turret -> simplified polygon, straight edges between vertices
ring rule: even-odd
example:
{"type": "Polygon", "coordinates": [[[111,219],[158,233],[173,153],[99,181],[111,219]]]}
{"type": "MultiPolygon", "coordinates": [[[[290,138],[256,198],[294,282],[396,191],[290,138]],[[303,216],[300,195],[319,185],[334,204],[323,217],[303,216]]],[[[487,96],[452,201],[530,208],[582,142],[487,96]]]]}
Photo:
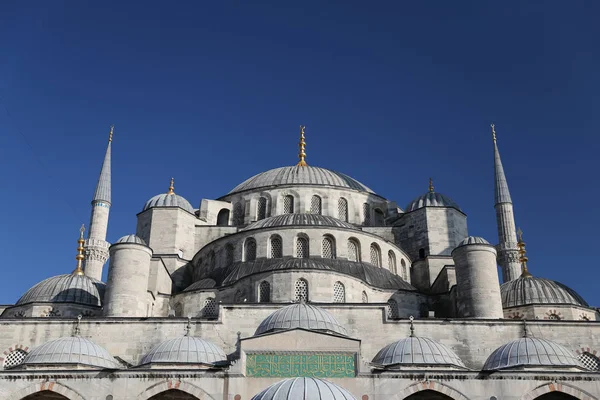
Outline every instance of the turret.
{"type": "Polygon", "coordinates": [[[512,202],[502,164],[496,140],[495,125],[491,124],[494,148],[495,190],[495,207],[497,219],[498,236],[499,242],[497,246],[497,262],[501,266],[503,282],[507,282],[518,278],[521,273],[521,267],[517,245],[515,222],[512,202]]]}
{"type": "Polygon", "coordinates": [[[84,272],[86,276],[101,281],[102,277],[103,267],[109,255],[108,248],[110,244],[106,240],[109,215],[111,204],[111,146],[114,127],[111,125],[108,144],[99,178],[92,202],[92,208],[90,226],[88,238],[85,242],[86,259],[84,272]]]}
{"type": "Polygon", "coordinates": [[[502,303],[496,261],[496,249],[483,238],[475,237],[468,237],[461,242],[458,247],[453,250],[452,255],[455,265],[457,288],[457,317],[466,318],[503,319],[502,303]]]}

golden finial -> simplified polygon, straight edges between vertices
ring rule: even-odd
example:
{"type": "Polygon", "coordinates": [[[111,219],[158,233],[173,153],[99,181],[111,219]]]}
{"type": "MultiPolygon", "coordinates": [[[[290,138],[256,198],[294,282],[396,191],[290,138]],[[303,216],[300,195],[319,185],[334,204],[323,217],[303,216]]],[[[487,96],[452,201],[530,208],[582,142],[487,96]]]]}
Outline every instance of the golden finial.
{"type": "Polygon", "coordinates": [[[84,234],[85,228],[83,224],[80,229],[80,236],[78,240],[78,247],[77,249],[78,253],[76,256],[77,264],[76,269],[71,273],[74,275],[84,275],[84,272],[82,266],[84,258],[85,258],[84,253],[84,246],[83,248],[84,240],[84,234]]]}
{"type": "Polygon", "coordinates": [[[307,164],[305,160],[306,155],[305,150],[305,146],[306,146],[304,133],[305,129],[305,126],[301,125],[300,126],[300,138],[299,147],[300,151],[298,155],[300,160],[297,165],[298,166],[307,166],[307,164]]]}
{"type": "Polygon", "coordinates": [[[533,276],[529,272],[527,267],[528,257],[526,256],[525,243],[523,240],[523,231],[519,228],[517,232],[518,237],[518,241],[517,245],[519,250],[518,249],[520,256],[519,260],[521,263],[522,267],[522,271],[521,278],[530,278],[533,276]]]}
{"type": "Polygon", "coordinates": [[[429,179],[429,192],[431,193],[435,192],[434,191],[433,181],[431,177],[429,179]]]}
{"type": "Polygon", "coordinates": [[[493,124],[490,125],[492,130],[492,135],[494,143],[496,143],[496,139],[495,124],[491,123],[493,124]]]}
{"type": "Polygon", "coordinates": [[[109,143],[112,142],[114,127],[114,125],[111,125],[110,128],[109,139],[109,143]]]}
{"type": "Polygon", "coordinates": [[[167,194],[171,195],[174,194],[175,194],[174,189],[174,178],[172,177],[170,181],[170,185],[167,194]]]}

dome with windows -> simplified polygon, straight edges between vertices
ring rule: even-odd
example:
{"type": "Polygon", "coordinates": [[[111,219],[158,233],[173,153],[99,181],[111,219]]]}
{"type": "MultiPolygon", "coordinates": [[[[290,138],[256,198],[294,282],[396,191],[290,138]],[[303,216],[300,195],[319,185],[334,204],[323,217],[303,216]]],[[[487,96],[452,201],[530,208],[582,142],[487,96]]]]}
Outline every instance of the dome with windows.
{"type": "Polygon", "coordinates": [[[252,400],[295,400],[299,399],[322,400],[356,400],[354,396],[345,389],[337,385],[322,379],[305,377],[299,377],[297,378],[291,378],[283,380],[272,385],[253,397],[252,400]]]}
{"type": "Polygon", "coordinates": [[[386,368],[402,367],[406,366],[415,367],[452,367],[465,369],[466,367],[458,355],[448,347],[429,338],[411,336],[390,344],[380,350],[374,358],[372,364],[376,367],[386,368]]]}
{"type": "Polygon", "coordinates": [[[83,275],[71,274],[63,274],[57,276],[51,277],[44,280],[35,285],[26,292],[16,303],[16,305],[21,305],[40,302],[51,303],[74,303],[89,306],[101,307],[101,294],[104,290],[105,284],[102,282],[83,275]]]}
{"type": "Polygon", "coordinates": [[[22,365],[26,366],[73,365],[82,365],[97,368],[119,369],[120,366],[116,359],[104,348],[87,339],[77,336],[61,338],[47,342],[33,349],[23,360],[22,365]]]}
{"type": "Polygon", "coordinates": [[[130,243],[137,244],[146,245],[145,241],[139,237],[133,234],[131,234],[122,237],[115,242],[115,244],[118,243],[130,243]]]}
{"type": "Polygon", "coordinates": [[[228,195],[240,192],[278,186],[291,185],[327,186],[366,192],[374,194],[372,190],[358,181],[344,174],[323,168],[311,166],[288,166],[272,169],[258,174],[248,179],[237,186],[228,193],[228,195]]]}
{"type": "Polygon", "coordinates": [[[201,364],[209,366],[221,366],[227,364],[227,356],[223,350],[212,342],[197,337],[185,336],[164,341],[155,346],[151,351],[144,356],[140,364],[201,364]]]}
{"type": "Polygon", "coordinates": [[[405,212],[410,212],[425,207],[450,207],[462,211],[456,202],[455,202],[450,198],[440,193],[431,191],[427,193],[416,198],[407,205],[405,212]]]}
{"type": "Polygon", "coordinates": [[[510,281],[506,282],[501,285],[501,295],[503,308],[508,308],[536,304],[565,304],[588,307],[587,302],[578,294],[573,290],[565,285],[555,281],[543,278],[526,276],[510,281]]]}
{"type": "Polygon", "coordinates": [[[267,333],[298,328],[315,331],[318,331],[346,336],[348,331],[328,312],[321,308],[303,303],[297,303],[282,308],[276,311],[263,320],[255,332],[255,336],[267,333]]]}
{"type": "Polygon", "coordinates": [[[319,226],[352,229],[358,229],[353,225],[333,217],[316,214],[284,214],[263,219],[248,225],[244,230],[279,227],[286,226],[319,226]]]}
{"type": "Polygon", "coordinates": [[[520,367],[568,368],[583,368],[573,352],[561,345],[544,339],[528,337],[523,337],[512,341],[496,349],[488,358],[483,367],[483,371],[492,371],[520,367]]]}

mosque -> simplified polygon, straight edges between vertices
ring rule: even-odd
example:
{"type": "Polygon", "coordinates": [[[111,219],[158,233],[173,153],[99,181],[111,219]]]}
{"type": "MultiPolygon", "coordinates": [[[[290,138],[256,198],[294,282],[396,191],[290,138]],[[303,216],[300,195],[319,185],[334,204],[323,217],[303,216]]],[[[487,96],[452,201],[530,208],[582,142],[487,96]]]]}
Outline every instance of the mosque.
{"type": "Polygon", "coordinates": [[[80,230],[74,271],[68,260],[53,260],[73,272],[46,278],[25,292],[15,303],[0,308],[0,398],[10,400],[192,400],[419,400],[518,400],[600,399],[600,315],[574,290],[558,282],[530,274],[522,232],[517,232],[511,197],[492,124],[495,194],[498,241],[469,235],[466,212],[449,197],[436,191],[430,180],[429,189],[402,208],[346,174],[306,164],[305,127],[300,128],[299,163],[255,174],[217,199],[188,200],[175,191],[173,178],[167,191],[147,200],[137,215],[135,233],[127,232],[113,244],[106,241],[111,206],[111,132],[91,207],[91,224],[80,230]],[[109,268],[106,282],[102,281],[104,267],[109,268]]]}

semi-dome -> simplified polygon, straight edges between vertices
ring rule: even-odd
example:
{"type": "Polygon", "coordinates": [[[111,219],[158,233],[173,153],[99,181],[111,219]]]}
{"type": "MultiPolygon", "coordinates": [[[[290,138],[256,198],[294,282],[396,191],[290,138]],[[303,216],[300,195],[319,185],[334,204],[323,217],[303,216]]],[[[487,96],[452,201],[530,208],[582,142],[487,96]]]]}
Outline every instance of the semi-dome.
{"type": "Polygon", "coordinates": [[[263,219],[249,225],[243,230],[278,227],[285,226],[295,226],[299,225],[304,226],[317,226],[332,227],[350,229],[358,229],[353,225],[333,217],[316,214],[284,214],[263,219]]]}
{"type": "Polygon", "coordinates": [[[485,239],[481,237],[469,236],[461,241],[457,247],[465,245],[476,244],[483,244],[490,245],[490,243],[485,239]]]}
{"type": "Polygon", "coordinates": [[[488,358],[483,367],[483,371],[491,371],[519,367],[543,367],[566,368],[581,368],[581,365],[575,356],[575,353],[556,343],[543,339],[528,337],[524,337],[505,344],[494,351],[488,358]]]}
{"type": "Polygon", "coordinates": [[[131,234],[122,237],[115,242],[118,243],[132,243],[146,245],[145,241],[139,237],[133,234],[131,234]]]}
{"type": "Polygon", "coordinates": [[[570,288],[558,282],[552,280],[536,277],[519,277],[521,278],[506,282],[501,285],[501,295],[503,308],[508,308],[534,304],[567,304],[588,307],[588,305],[582,297],[570,288]]]}
{"type": "Polygon", "coordinates": [[[259,335],[271,332],[299,328],[316,331],[321,331],[330,333],[334,333],[346,336],[347,334],[346,329],[328,312],[318,307],[302,303],[297,303],[282,308],[276,311],[263,320],[257,329],[254,335],[259,335]]]}
{"type": "Polygon", "coordinates": [[[391,366],[425,366],[429,367],[444,366],[449,366],[462,368],[466,368],[459,356],[452,350],[446,346],[431,339],[423,337],[413,337],[411,336],[390,344],[381,349],[374,358],[372,362],[374,365],[386,367],[391,366]]]}
{"type": "Polygon", "coordinates": [[[103,291],[105,284],[101,282],[83,275],[71,274],[64,274],[52,277],[44,280],[35,285],[24,294],[15,304],[20,305],[37,302],[66,303],[74,303],[91,306],[101,306],[101,296],[99,290],[103,291]]]}
{"type": "Polygon", "coordinates": [[[164,341],[155,346],[152,350],[143,357],[141,364],[157,363],[168,364],[201,364],[210,365],[223,364],[227,362],[227,356],[221,348],[209,341],[197,337],[185,336],[164,341]]]}
{"type": "Polygon", "coordinates": [[[22,365],[50,365],[79,364],[94,367],[116,369],[120,368],[119,364],[110,354],[107,350],[91,341],[87,339],[77,336],[56,339],[45,343],[33,349],[24,359],[22,365]]]}
{"type": "Polygon", "coordinates": [[[323,168],[311,166],[289,166],[272,169],[258,174],[241,183],[228,193],[228,195],[239,192],[262,188],[286,185],[309,185],[328,186],[354,190],[371,193],[374,193],[371,189],[358,181],[344,174],[323,168]]]}
{"type": "Polygon", "coordinates": [[[301,399],[312,400],[355,400],[355,397],[345,389],[337,385],[322,379],[305,377],[299,377],[297,378],[291,378],[283,380],[272,385],[253,397],[252,400],[297,400],[301,399]]]}
{"type": "Polygon", "coordinates": [[[461,210],[457,203],[447,196],[440,193],[434,192],[429,192],[416,198],[407,205],[405,212],[410,212],[425,207],[451,207],[456,209],[460,211],[461,210]]]}

